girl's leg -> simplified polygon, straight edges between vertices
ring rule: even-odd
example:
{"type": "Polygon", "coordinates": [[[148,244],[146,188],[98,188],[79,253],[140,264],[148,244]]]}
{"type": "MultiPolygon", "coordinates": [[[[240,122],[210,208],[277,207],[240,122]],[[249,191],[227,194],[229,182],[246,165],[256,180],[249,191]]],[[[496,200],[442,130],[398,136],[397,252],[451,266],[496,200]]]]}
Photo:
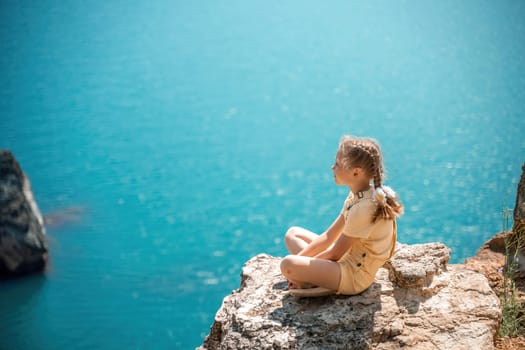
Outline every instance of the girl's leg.
{"type": "Polygon", "coordinates": [[[288,250],[290,254],[297,254],[301,251],[311,242],[319,235],[307,230],[300,227],[292,227],[286,232],[285,239],[285,243],[288,250]]]}
{"type": "Polygon", "coordinates": [[[304,287],[307,283],[333,290],[338,290],[341,274],[339,263],[333,261],[322,259],[313,258],[294,255],[289,255],[282,260],[281,265],[281,270],[283,274],[289,281],[293,281],[294,284],[299,287],[304,287]]]}

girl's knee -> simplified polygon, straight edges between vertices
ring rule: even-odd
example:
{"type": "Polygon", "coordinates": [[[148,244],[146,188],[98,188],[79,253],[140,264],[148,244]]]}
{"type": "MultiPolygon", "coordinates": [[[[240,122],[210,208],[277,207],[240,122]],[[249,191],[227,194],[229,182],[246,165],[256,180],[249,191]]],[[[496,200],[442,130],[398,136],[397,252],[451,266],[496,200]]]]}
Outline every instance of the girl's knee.
{"type": "Polygon", "coordinates": [[[293,259],[291,255],[289,255],[282,259],[282,260],[280,264],[280,268],[283,275],[287,277],[291,275],[294,264],[293,263],[293,259]]]}
{"type": "Polygon", "coordinates": [[[291,226],[293,227],[290,227],[287,231],[285,235],[286,238],[291,237],[289,238],[294,237],[295,237],[297,228],[296,226],[291,226]]]}
{"type": "Polygon", "coordinates": [[[297,235],[298,227],[294,226],[288,229],[285,235],[285,242],[287,243],[292,241],[296,239],[297,237],[297,235]]]}

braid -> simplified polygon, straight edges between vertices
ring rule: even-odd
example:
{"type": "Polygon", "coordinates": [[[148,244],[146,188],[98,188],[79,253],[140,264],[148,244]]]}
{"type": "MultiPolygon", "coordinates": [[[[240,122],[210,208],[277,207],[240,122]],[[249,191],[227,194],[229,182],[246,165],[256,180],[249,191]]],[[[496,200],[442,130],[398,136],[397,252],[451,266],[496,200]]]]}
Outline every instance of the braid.
{"type": "Polygon", "coordinates": [[[376,171],[373,178],[374,186],[376,188],[381,187],[382,185],[382,173],[380,168],[378,167],[376,170],[376,171]]]}
{"type": "Polygon", "coordinates": [[[374,167],[373,176],[374,187],[377,188],[382,186],[383,178],[383,173],[382,158],[380,153],[379,146],[378,145],[375,149],[375,154],[373,158],[374,167]]]}

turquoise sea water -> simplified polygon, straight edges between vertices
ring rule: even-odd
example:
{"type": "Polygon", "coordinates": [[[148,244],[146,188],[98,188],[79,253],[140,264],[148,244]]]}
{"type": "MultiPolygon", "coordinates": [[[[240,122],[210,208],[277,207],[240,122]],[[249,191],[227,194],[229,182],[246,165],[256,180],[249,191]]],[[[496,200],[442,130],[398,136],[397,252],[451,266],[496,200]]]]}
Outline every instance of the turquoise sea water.
{"type": "Polygon", "coordinates": [[[281,236],[293,224],[321,232],[336,217],[348,190],[334,186],[330,168],[340,136],[346,133],[377,138],[383,147],[389,184],[397,190],[407,209],[399,223],[399,241],[407,243],[442,241],[452,248],[453,263],[473,255],[484,241],[501,228],[501,208],[512,207],[525,153],[525,4],[520,1],[285,1],[32,1],[0,1],[0,148],[11,148],[30,178],[40,208],[44,214],[67,212],[72,206],[83,213],[77,221],[49,227],[50,265],[44,275],[0,282],[0,349],[191,349],[201,343],[224,296],[238,287],[241,265],[256,253],[286,254],[281,236]]]}

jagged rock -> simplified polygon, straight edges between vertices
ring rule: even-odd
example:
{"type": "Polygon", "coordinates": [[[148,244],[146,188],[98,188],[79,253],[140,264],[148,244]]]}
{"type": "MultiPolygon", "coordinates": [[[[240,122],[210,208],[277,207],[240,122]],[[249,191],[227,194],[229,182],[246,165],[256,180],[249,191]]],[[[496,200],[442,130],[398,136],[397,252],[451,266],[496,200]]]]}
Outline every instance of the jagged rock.
{"type": "Polygon", "coordinates": [[[514,211],[514,222],[518,221],[525,222],[525,162],[522,167],[522,172],[520,180],[518,184],[516,196],[516,201],[514,211]]]}
{"type": "Polygon", "coordinates": [[[440,243],[414,246],[400,246],[388,267],[380,269],[372,286],[360,295],[296,299],[287,293],[287,284],[279,270],[280,259],[266,255],[258,255],[247,262],[242,271],[241,288],[226,297],[217,313],[209,334],[200,349],[412,349],[493,349],[493,344],[501,319],[499,300],[489,286],[487,280],[483,275],[467,269],[462,265],[447,265],[449,249],[440,243]],[[431,259],[421,264],[423,249],[431,259]]]}
{"type": "MultiPolygon", "coordinates": [[[[488,240],[478,251],[476,256],[466,259],[464,263],[467,268],[485,275],[488,280],[490,286],[500,298],[504,295],[505,291],[509,292],[510,286],[505,287],[504,278],[504,274],[506,258],[505,238],[510,233],[506,232],[500,232],[488,240]]],[[[520,268],[515,274],[513,280],[515,289],[514,292],[518,302],[525,305],[525,275],[523,267],[523,260],[521,259],[518,261],[520,268]]]]}
{"type": "Polygon", "coordinates": [[[44,269],[47,258],[47,246],[42,216],[33,197],[29,180],[22,170],[13,155],[8,150],[0,150],[0,278],[10,277],[44,269]]]}
{"type": "Polygon", "coordinates": [[[488,280],[490,287],[497,293],[503,289],[503,271],[505,263],[505,232],[500,232],[485,242],[477,252],[476,256],[466,259],[464,263],[466,267],[474,271],[484,274],[488,280]]]}
{"type": "Polygon", "coordinates": [[[445,270],[450,258],[450,248],[441,243],[418,244],[410,245],[398,244],[395,252],[396,258],[386,262],[385,267],[389,270],[391,280],[399,286],[404,287],[421,287],[431,283],[435,274],[439,274],[441,271],[445,270]]]}

